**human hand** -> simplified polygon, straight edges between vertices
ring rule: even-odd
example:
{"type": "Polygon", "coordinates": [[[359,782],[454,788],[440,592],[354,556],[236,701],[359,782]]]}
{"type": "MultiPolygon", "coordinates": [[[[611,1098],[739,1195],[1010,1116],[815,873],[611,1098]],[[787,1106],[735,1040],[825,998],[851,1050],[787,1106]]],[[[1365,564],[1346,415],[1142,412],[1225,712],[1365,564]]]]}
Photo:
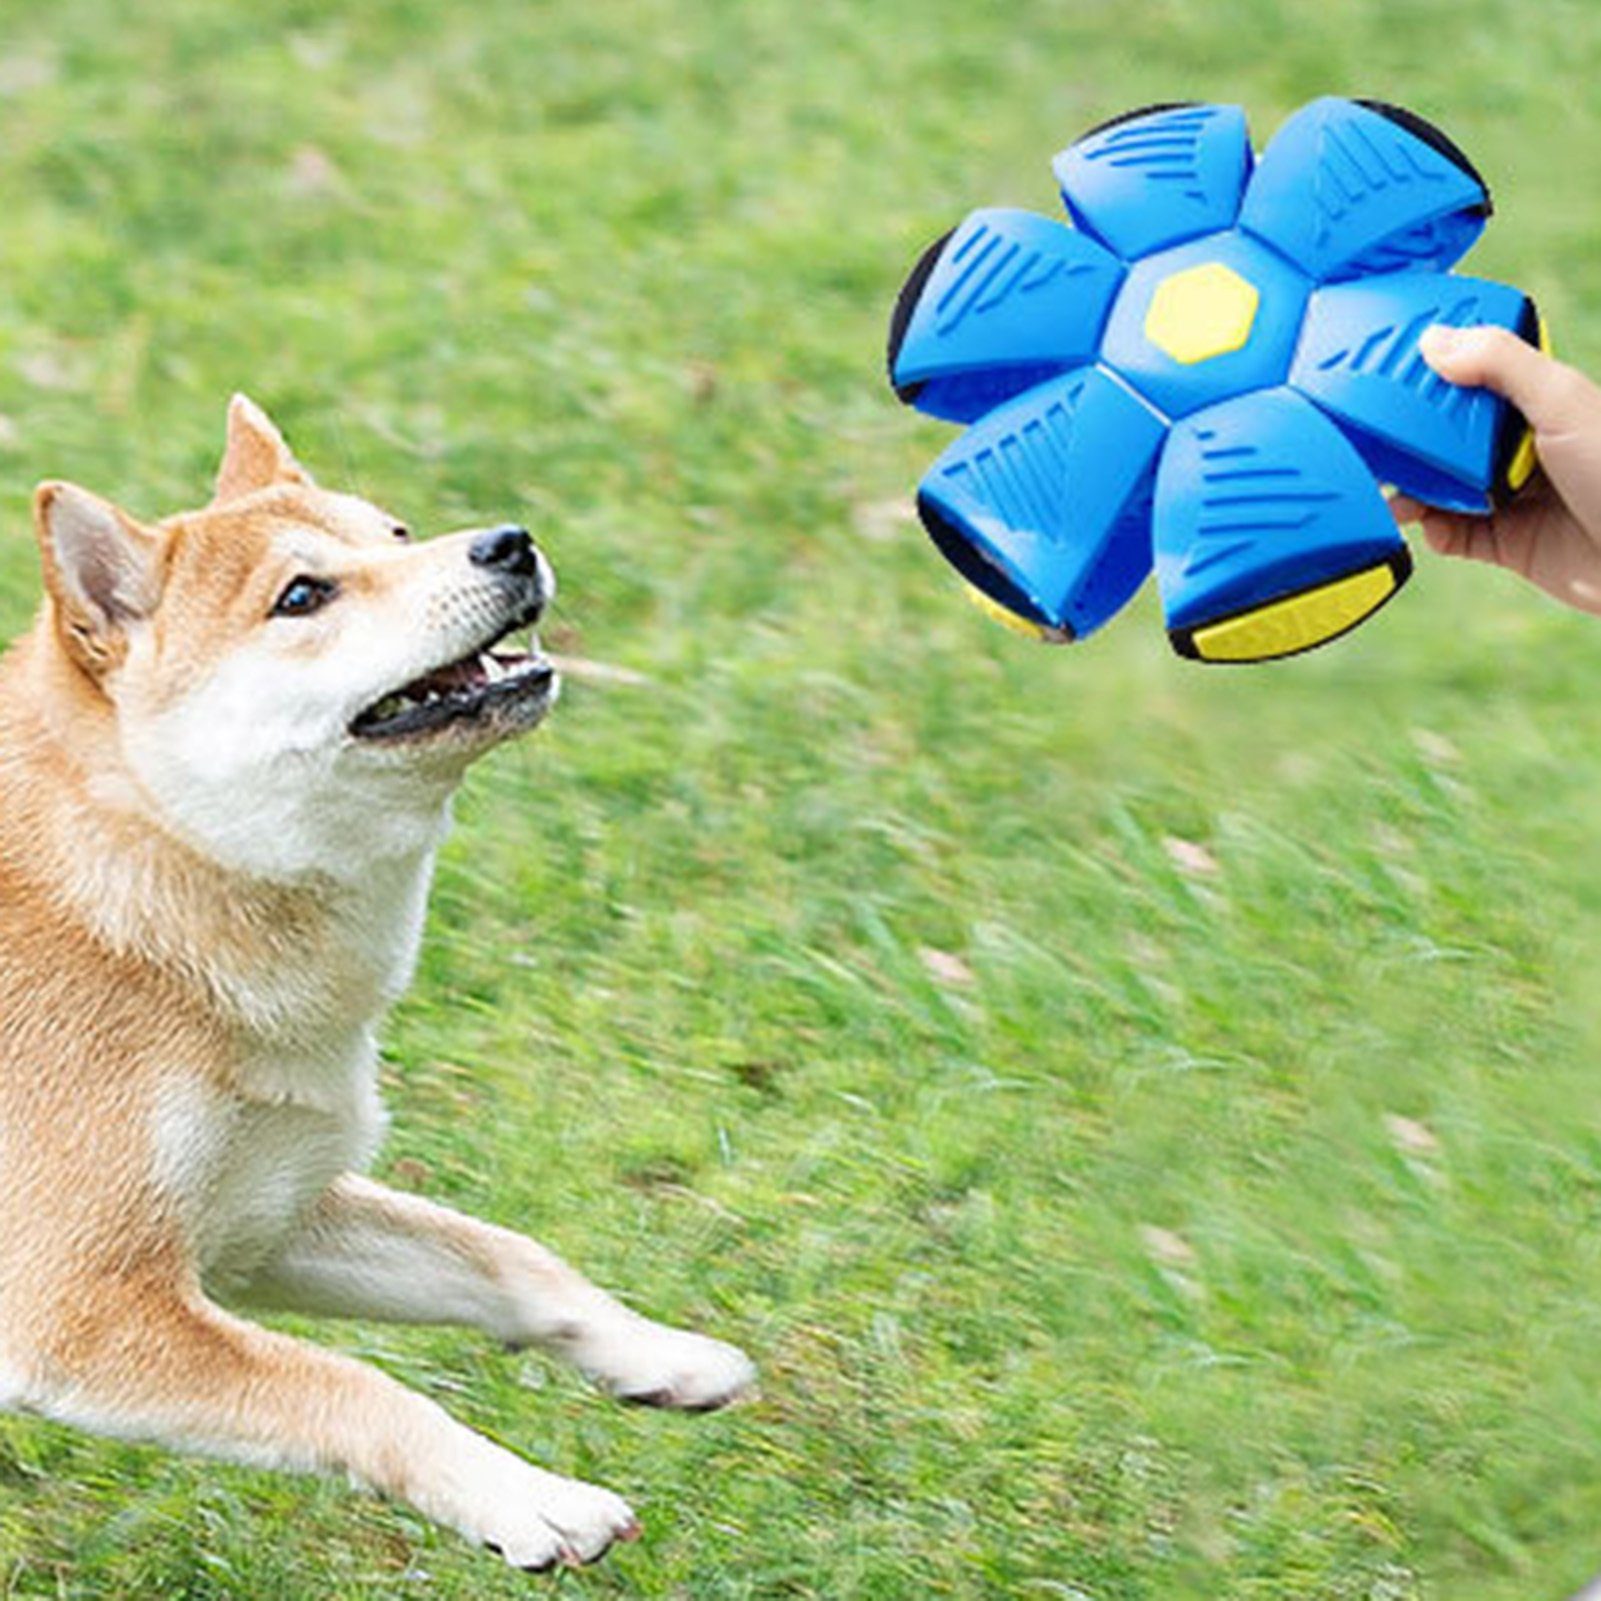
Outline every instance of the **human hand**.
{"type": "Polygon", "coordinates": [[[1510,504],[1482,517],[1441,511],[1397,494],[1390,503],[1398,523],[1420,523],[1429,545],[1440,553],[1489,562],[1517,573],[1566,604],[1601,616],[1601,388],[1579,371],[1548,356],[1507,330],[1491,327],[1457,328],[1437,326],[1425,333],[1419,348],[1434,371],[1451,383],[1488,388],[1517,406],[1533,429],[1541,471],[1510,504]]]}

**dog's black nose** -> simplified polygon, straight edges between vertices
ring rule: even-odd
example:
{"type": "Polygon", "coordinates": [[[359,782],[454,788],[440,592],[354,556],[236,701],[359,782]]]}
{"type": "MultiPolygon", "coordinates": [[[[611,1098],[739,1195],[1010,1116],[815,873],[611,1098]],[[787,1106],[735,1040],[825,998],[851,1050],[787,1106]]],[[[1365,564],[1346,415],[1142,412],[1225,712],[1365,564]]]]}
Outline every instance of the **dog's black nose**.
{"type": "Polygon", "coordinates": [[[520,526],[505,525],[480,534],[470,546],[469,556],[474,565],[518,576],[531,577],[537,574],[539,565],[536,549],[528,531],[520,526]]]}

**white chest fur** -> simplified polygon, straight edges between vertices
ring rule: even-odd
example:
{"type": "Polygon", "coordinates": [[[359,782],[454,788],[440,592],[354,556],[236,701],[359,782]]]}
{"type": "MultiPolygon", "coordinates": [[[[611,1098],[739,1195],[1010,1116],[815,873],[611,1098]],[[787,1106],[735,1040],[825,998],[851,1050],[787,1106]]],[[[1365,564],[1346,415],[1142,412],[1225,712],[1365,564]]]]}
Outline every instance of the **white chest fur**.
{"type": "Polygon", "coordinates": [[[375,1087],[375,1055],[368,1050],[366,1067],[350,1071],[345,1105],[254,1100],[230,1088],[186,1082],[166,1086],[156,1107],[154,1137],[159,1184],[176,1201],[208,1289],[223,1294],[243,1283],[275,1256],[330,1183],[341,1173],[367,1166],[383,1134],[384,1118],[375,1087]]]}
{"type": "Polygon", "coordinates": [[[376,1027],[384,1010],[408,982],[419,944],[432,858],[377,872],[330,900],[324,937],[283,952],[267,967],[213,972],[213,983],[234,1016],[240,1047],[226,1080],[174,1079],[162,1086],[153,1109],[152,1139],[158,1183],[184,1221],[208,1288],[220,1294],[248,1279],[276,1255],[330,1183],[342,1172],[365,1169],[377,1149],[385,1124],[377,1087],[376,1027]]]}

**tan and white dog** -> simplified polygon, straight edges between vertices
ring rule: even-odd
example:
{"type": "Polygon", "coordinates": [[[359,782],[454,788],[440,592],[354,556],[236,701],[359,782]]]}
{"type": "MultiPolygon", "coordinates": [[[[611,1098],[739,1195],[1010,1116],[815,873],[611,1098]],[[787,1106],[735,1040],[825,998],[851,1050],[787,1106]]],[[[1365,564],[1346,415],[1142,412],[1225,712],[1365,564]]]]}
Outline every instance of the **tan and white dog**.
{"type": "Polygon", "coordinates": [[[81,488],[46,482],[34,501],[48,595],[33,630],[0,662],[0,1404],[101,1431],[283,1468],[334,1471],[398,1498],[525,1568],[591,1560],[638,1527],[617,1495],[534,1468],[374,1368],[247,1322],[219,1303],[479,1328],[501,1341],[558,1351],[615,1396],[688,1410],[722,1406],[752,1383],[751,1364],[732,1346],[658,1325],[620,1305],[533,1241],[363,1178],[385,1122],[377,1098],[375,1027],[409,981],[452,792],[474,758],[540,722],[557,693],[550,664],[502,643],[537,619],[552,589],[550,570],[523,529],[470,530],[421,543],[369,502],[316,487],[259,408],[235,396],[214,500],[149,527],[81,488]]]}

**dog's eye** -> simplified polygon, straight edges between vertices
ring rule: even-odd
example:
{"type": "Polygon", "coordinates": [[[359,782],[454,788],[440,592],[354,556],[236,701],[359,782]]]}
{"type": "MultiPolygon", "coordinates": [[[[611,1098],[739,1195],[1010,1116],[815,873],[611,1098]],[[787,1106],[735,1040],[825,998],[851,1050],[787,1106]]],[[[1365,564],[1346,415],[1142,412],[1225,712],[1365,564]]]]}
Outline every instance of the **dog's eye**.
{"type": "Polygon", "coordinates": [[[403,524],[394,524],[391,530],[393,537],[399,542],[409,542],[412,536],[410,528],[403,524]]]}
{"type": "Polygon", "coordinates": [[[338,587],[328,580],[302,575],[292,580],[280,594],[271,611],[274,617],[297,617],[309,615],[319,610],[335,597],[338,587]]]}

